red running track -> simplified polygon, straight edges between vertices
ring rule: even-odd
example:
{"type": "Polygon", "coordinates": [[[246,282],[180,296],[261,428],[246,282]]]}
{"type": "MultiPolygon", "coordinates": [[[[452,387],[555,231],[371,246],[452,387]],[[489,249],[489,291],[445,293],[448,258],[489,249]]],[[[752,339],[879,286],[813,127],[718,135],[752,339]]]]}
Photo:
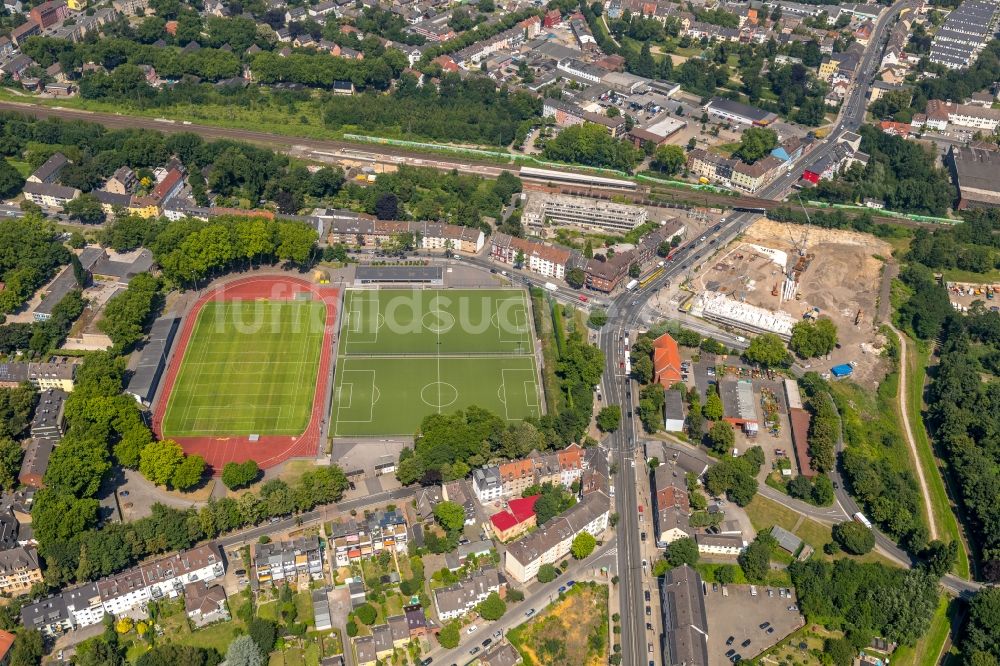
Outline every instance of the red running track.
{"type": "Polygon", "coordinates": [[[227,462],[242,462],[252,458],[262,468],[269,468],[295,457],[315,457],[319,450],[321,425],[332,360],[333,339],[339,290],[325,285],[315,285],[303,279],[281,276],[261,276],[238,279],[218,286],[200,297],[186,315],[176,343],[177,347],[168,366],[153,417],[153,430],[161,439],[163,417],[198,316],[205,303],[211,300],[224,301],[247,299],[292,300],[300,293],[310,293],[326,305],[326,322],[310,422],[304,432],[297,436],[261,435],[257,441],[251,442],[248,436],[217,436],[173,437],[187,453],[201,455],[217,477],[227,462]]]}

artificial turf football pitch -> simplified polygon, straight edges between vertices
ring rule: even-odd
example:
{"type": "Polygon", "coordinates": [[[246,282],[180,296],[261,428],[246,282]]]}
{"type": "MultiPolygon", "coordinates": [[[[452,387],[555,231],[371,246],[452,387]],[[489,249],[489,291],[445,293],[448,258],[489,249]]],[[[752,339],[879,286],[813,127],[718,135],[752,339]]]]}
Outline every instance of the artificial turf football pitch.
{"type": "Polygon", "coordinates": [[[447,413],[473,405],[483,407],[512,422],[540,415],[538,382],[526,295],[520,290],[404,290],[389,289],[346,291],[342,314],[331,417],[334,437],[412,435],[427,414],[447,413]]]}
{"type": "Polygon", "coordinates": [[[326,305],[316,300],[245,300],[241,301],[208,301],[199,311],[191,337],[183,352],[179,373],[169,396],[162,424],[163,437],[242,435],[298,435],[307,428],[312,410],[320,355],[323,345],[326,305]]]}

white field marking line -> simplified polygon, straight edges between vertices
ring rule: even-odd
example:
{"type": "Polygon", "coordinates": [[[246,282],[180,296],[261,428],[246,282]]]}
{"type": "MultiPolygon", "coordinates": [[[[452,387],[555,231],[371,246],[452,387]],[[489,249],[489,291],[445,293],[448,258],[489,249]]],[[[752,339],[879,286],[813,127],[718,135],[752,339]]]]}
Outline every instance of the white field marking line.
{"type": "Polygon", "coordinates": [[[441,395],[441,380],[440,357],[441,351],[440,330],[438,330],[437,337],[437,344],[436,348],[437,356],[437,375],[438,397],[437,406],[438,404],[438,414],[440,414],[442,409],[441,404],[442,404],[441,395]]]}
{"type": "Polygon", "coordinates": [[[498,342],[505,344],[515,343],[519,343],[523,345],[527,345],[525,337],[529,330],[525,328],[523,334],[513,339],[504,338],[499,319],[499,309],[495,306],[499,302],[518,300],[518,307],[512,308],[510,312],[512,318],[516,319],[516,315],[520,314],[523,323],[513,322],[515,327],[519,328],[527,326],[527,311],[523,299],[517,298],[507,298],[491,301],[494,311],[491,320],[497,330],[498,342]]]}
{"type": "MultiPolygon", "coordinates": [[[[344,419],[340,418],[340,412],[344,409],[343,405],[338,405],[338,423],[371,423],[374,419],[374,402],[371,402],[369,406],[370,407],[369,418],[364,420],[360,419],[344,419]]],[[[367,369],[355,370],[342,370],[345,375],[348,373],[362,374],[370,374],[370,384],[372,388],[371,397],[374,400],[375,378],[376,374],[375,370],[367,369]]],[[[352,390],[351,389],[352,405],[353,407],[353,390],[354,382],[351,382],[352,390]]]]}
{"type": "Polygon", "coordinates": [[[355,336],[343,336],[342,345],[346,354],[348,345],[365,344],[378,344],[379,331],[382,326],[379,322],[380,317],[384,324],[384,317],[381,313],[381,302],[376,291],[365,291],[365,298],[359,301],[356,297],[357,291],[351,290],[350,314],[355,315],[358,322],[356,330],[346,329],[350,332],[360,334],[365,333],[363,325],[364,316],[373,306],[375,310],[375,323],[374,338],[370,340],[357,340],[355,336]],[[357,301],[359,307],[354,307],[357,301]],[[374,295],[374,300],[370,297],[374,295]]]}
{"type": "MultiPolygon", "coordinates": [[[[507,396],[506,387],[508,383],[506,377],[508,372],[517,373],[523,373],[528,372],[528,369],[522,368],[503,368],[499,371],[501,372],[502,385],[504,388],[504,395],[505,399],[504,404],[505,416],[506,420],[511,421],[520,420],[515,418],[511,418],[509,414],[509,401],[506,400],[507,396]]],[[[511,382],[512,385],[516,385],[516,380],[511,382]]]]}
{"type": "Polygon", "coordinates": [[[523,383],[523,388],[525,395],[525,404],[530,416],[541,416],[538,412],[537,395],[531,395],[533,394],[537,394],[537,391],[531,390],[535,388],[535,384],[533,380],[525,380],[523,383]]]}

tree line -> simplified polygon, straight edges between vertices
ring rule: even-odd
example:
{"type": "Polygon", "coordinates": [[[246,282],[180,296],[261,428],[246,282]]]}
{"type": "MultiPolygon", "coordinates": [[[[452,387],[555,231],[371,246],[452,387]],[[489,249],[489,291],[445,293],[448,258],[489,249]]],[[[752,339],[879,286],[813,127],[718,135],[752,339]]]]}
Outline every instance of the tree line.
{"type": "Polygon", "coordinates": [[[523,91],[511,92],[504,88],[498,90],[490,78],[474,76],[463,80],[457,73],[441,74],[439,86],[427,85],[419,86],[415,77],[404,73],[395,90],[386,95],[368,94],[351,97],[332,97],[324,103],[324,120],[327,126],[338,131],[346,125],[367,132],[398,134],[404,137],[424,137],[439,141],[509,146],[521,134],[526,134],[525,122],[529,126],[540,121],[542,104],[540,99],[523,91]]]}
{"type": "Polygon", "coordinates": [[[874,126],[864,125],[859,130],[862,137],[861,150],[869,154],[870,158],[866,167],[856,162],[838,178],[818,182],[814,195],[817,199],[837,203],[859,203],[866,197],[884,201],[886,207],[896,211],[943,216],[956,198],[956,192],[946,171],[938,167],[936,155],[921,144],[882,132],[874,126]]]}
{"type": "Polygon", "coordinates": [[[20,219],[6,220],[0,227],[0,280],[5,286],[0,292],[0,315],[13,312],[22,306],[40,286],[52,278],[60,267],[70,263],[70,253],[59,239],[59,235],[53,226],[47,224],[37,216],[30,215],[20,219]]]}

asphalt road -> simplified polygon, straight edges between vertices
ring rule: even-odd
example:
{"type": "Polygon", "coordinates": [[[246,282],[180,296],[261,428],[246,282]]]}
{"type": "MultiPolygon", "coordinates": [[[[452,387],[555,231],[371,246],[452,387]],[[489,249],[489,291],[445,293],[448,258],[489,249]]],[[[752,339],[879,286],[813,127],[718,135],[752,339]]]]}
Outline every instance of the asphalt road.
{"type": "Polygon", "coordinates": [[[262,536],[277,534],[329,520],[336,514],[379,504],[408,501],[415,497],[417,490],[412,487],[407,487],[328,505],[321,506],[311,511],[257,526],[219,538],[215,542],[224,549],[236,545],[241,546],[248,543],[255,542],[262,536]]]}

